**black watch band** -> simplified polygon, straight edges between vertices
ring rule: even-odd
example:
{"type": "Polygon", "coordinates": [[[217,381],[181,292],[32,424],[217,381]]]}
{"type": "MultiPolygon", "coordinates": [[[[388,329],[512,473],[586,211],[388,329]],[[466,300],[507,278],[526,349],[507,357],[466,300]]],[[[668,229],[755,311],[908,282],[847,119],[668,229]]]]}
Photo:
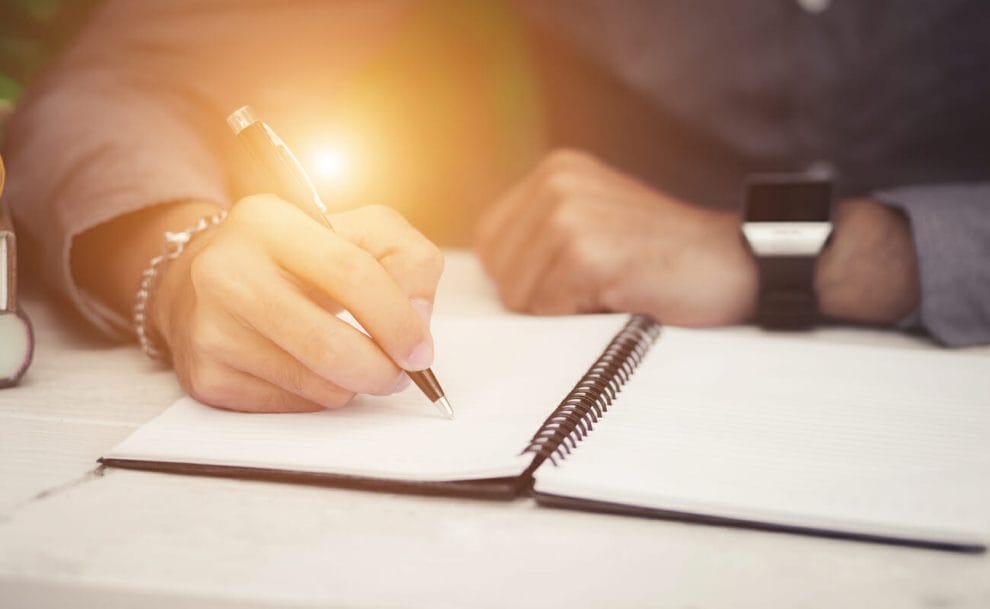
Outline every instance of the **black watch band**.
{"type": "Polygon", "coordinates": [[[757,258],[759,277],[759,295],[755,322],[764,327],[789,330],[806,328],[815,324],[820,319],[813,282],[816,259],[810,256],[765,256],[757,258]]]}
{"type": "Polygon", "coordinates": [[[757,262],[759,277],[759,295],[754,321],[764,327],[774,329],[802,329],[813,325],[820,319],[814,287],[814,276],[817,256],[822,250],[831,232],[831,184],[827,181],[794,174],[764,174],[751,176],[747,179],[743,210],[742,232],[757,262]]]}

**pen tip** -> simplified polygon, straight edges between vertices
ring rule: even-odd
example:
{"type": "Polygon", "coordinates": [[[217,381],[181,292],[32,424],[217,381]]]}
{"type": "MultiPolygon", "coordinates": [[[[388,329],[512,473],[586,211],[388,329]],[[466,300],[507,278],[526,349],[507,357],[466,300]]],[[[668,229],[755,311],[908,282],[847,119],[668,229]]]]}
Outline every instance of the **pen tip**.
{"type": "Polygon", "coordinates": [[[453,410],[448,400],[445,396],[441,396],[435,403],[438,409],[444,414],[446,418],[451,419],[455,418],[453,410]]]}

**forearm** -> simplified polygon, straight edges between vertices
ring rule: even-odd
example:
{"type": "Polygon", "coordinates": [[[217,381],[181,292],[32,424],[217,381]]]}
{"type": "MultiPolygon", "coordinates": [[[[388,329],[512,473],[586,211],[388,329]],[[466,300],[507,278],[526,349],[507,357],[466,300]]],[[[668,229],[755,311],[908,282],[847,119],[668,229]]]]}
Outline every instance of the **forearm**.
{"type": "Polygon", "coordinates": [[[815,287],[821,312],[828,318],[865,323],[892,324],[916,310],[919,300],[918,266],[912,239],[910,223],[900,211],[870,200],[851,200],[840,203],[836,210],[834,231],[831,241],[818,260],[815,281],[815,287]]]}

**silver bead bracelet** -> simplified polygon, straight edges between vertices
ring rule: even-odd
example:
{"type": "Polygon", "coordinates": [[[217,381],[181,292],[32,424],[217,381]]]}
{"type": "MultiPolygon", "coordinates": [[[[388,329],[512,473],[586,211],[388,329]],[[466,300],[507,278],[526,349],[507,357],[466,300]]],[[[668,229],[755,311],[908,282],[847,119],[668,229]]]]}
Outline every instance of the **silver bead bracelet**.
{"type": "Polygon", "coordinates": [[[200,218],[196,224],[178,232],[165,231],[162,253],[152,258],[148,266],[142,273],[141,281],[132,311],[132,325],[142,351],[153,359],[160,360],[164,359],[163,353],[151,336],[148,324],[148,303],[156,280],[167,264],[180,256],[189,242],[197,235],[218,225],[228,216],[224,209],[213,214],[200,218]]]}

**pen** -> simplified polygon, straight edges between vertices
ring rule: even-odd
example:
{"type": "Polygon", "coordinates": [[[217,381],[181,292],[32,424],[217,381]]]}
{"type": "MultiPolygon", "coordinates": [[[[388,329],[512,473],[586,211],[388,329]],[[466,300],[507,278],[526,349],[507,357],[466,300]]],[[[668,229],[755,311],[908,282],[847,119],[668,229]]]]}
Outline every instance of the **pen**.
{"type": "MultiPolygon", "coordinates": [[[[264,122],[256,118],[250,106],[244,106],[227,116],[227,123],[236,135],[262,166],[270,171],[278,187],[278,194],[333,230],[332,225],[327,217],[328,210],[301,164],[281,138],[264,122]]],[[[453,410],[440,384],[430,369],[419,371],[406,371],[410,378],[446,417],[454,418],[453,410]]]]}

